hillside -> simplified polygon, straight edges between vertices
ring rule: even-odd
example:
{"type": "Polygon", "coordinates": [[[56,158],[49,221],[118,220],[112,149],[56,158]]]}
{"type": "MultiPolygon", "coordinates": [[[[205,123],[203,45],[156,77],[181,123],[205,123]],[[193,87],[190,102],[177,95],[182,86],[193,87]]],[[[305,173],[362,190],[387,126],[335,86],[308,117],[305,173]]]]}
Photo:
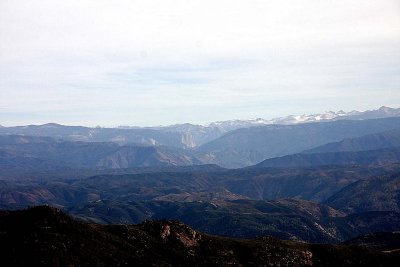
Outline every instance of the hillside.
{"type": "MultiPolygon", "coordinates": [[[[228,168],[238,168],[256,164],[266,159],[298,153],[329,143],[338,142],[346,138],[357,138],[365,135],[397,130],[400,123],[400,117],[391,117],[384,112],[388,117],[377,115],[377,119],[344,120],[322,119],[307,123],[283,124],[237,121],[215,123],[205,126],[186,124],[145,128],[135,127],[107,128],[93,128],[78,126],[66,126],[52,123],[41,125],[34,125],[0,128],[0,135],[19,135],[40,137],[44,136],[53,138],[60,142],[81,142],[102,144],[111,143],[131,147],[162,147],[169,152],[162,151],[158,157],[167,158],[175,165],[179,160],[184,162],[180,165],[197,164],[216,164],[228,168]],[[171,156],[171,152],[179,155],[171,156]]],[[[387,144],[395,145],[399,141],[388,140],[395,138],[398,132],[390,133],[386,134],[386,142],[378,137],[368,139],[352,145],[354,149],[370,141],[369,149],[387,148],[387,144]]],[[[136,152],[120,152],[111,159],[107,160],[106,166],[131,166],[124,158],[128,155],[136,152]],[[120,162],[117,158],[122,158],[120,162]]],[[[151,160],[140,164],[147,166],[152,164],[151,160]]],[[[46,165],[43,163],[35,162],[31,164],[46,165]]]]}
{"type": "Polygon", "coordinates": [[[326,200],[325,203],[330,206],[343,211],[348,212],[380,211],[400,211],[400,173],[389,175],[382,175],[358,181],[344,188],[326,200]]]}
{"type": "Polygon", "coordinates": [[[378,233],[374,233],[366,235],[359,236],[353,239],[352,239],[342,243],[346,245],[356,246],[360,246],[368,248],[375,249],[383,251],[392,251],[398,249],[400,246],[400,232],[380,232],[378,233]]]}
{"type": "Polygon", "coordinates": [[[322,114],[315,114],[291,115],[284,117],[265,119],[260,118],[247,120],[233,120],[213,122],[207,125],[199,125],[187,123],[164,126],[145,127],[131,126],[120,126],[116,128],[73,126],[62,125],[54,123],[49,123],[41,125],[32,125],[8,127],[0,126],[0,134],[5,134],[10,135],[14,134],[19,135],[44,136],[73,141],[98,142],[115,142],[120,144],[135,143],[146,145],[158,145],[182,148],[191,148],[200,146],[218,138],[227,133],[237,129],[270,125],[288,125],[308,123],[336,121],[337,120],[360,120],[396,117],[400,117],[400,108],[391,108],[383,106],[375,110],[368,110],[363,112],[357,111],[346,112],[342,111],[335,112],[329,111],[322,114]]]}
{"type": "Polygon", "coordinates": [[[44,136],[71,141],[96,142],[114,142],[120,144],[136,143],[149,146],[156,145],[168,146],[182,148],[191,147],[192,143],[191,138],[183,133],[168,131],[160,131],[155,129],[141,128],[132,128],[128,129],[118,128],[104,128],[98,127],[94,128],[79,126],[69,126],[52,123],[40,125],[33,125],[10,127],[4,127],[0,128],[0,134],[8,135],[44,136]]]}
{"type": "Polygon", "coordinates": [[[254,238],[267,235],[286,240],[294,240],[315,243],[337,243],[361,235],[375,232],[392,231],[400,231],[400,213],[388,212],[360,213],[355,216],[342,213],[327,206],[297,199],[287,199],[272,201],[239,200],[223,201],[215,199],[207,201],[183,202],[161,201],[132,201],[128,202],[108,201],[99,201],[71,207],[66,209],[70,214],[84,220],[91,222],[113,224],[125,224],[140,223],[146,220],[178,220],[197,230],[213,235],[240,238],[254,238]]]}
{"type": "Polygon", "coordinates": [[[22,206],[42,204],[46,204],[67,206],[80,204],[84,201],[101,199],[130,201],[162,199],[180,199],[191,198],[213,192],[217,190],[226,190],[227,193],[219,196],[225,196],[229,194],[239,195],[243,197],[258,200],[269,200],[285,198],[299,198],[319,202],[324,201],[348,185],[365,178],[388,173],[396,173],[400,171],[400,165],[393,164],[384,166],[330,166],[307,168],[268,169],[263,168],[230,170],[219,169],[211,165],[204,166],[179,168],[160,168],[154,171],[146,169],[130,169],[118,170],[112,173],[97,174],[92,171],[82,172],[78,171],[72,172],[49,173],[49,178],[45,179],[45,174],[37,174],[35,179],[22,179],[26,177],[31,177],[30,173],[25,174],[17,180],[3,180],[0,189],[0,206],[22,206]],[[75,196],[76,192],[80,193],[75,196]]]}
{"type": "Polygon", "coordinates": [[[329,143],[341,141],[345,138],[352,138],[396,129],[400,123],[400,116],[393,118],[389,118],[369,120],[341,121],[302,124],[298,125],[272,125],[238,129],[228,133],[221,137],[199,147],[197,150],[214,156],[216,164],[225,167],[242,167],[256,164],[266,159],[276,157],[292,154],[299,153],[305,150],[329,143]]]}
{"type": "Polygon", "coordinates": [[[268,159],[254,166],[256,168],[268,168],[272,167],[276,168],[291,167],[311,167],[331,165],[376,165],[400,163],[400,147],[393,148],[388,148],[375,150],[357,151],[334,152],[318,153],[302,153],[275,158],[268,159]]]}
{"type": "Polygon", "coordinates": [[[78,169],[87,168],[113,169],[150,166],[154,167],[167,166],[179,166],[198,165],[204,163],[192,153],[190,151],[171,147],[157,146],[146,146],[134,144],[121,146],[116,143],[110,142],[76,142],[52,139],[53,138],[43,137],[12,135],[0,135],[0,165],[4,170],[11,169],[19,169],[35,171],[58,169],[78,169]]]}
{"type": "Polygon", "coordinates": [[[389,148],[400,147],[400,129],[394,129],[396,130],[387,131],[379,133],[368,135],[363,136],[356,138],[347,138],[339,142],[330,143],[308,150],[302,152],[304,153],[322,153],[333,152],[356,151],[361,151],[376,150],[380,149],[389,148]]]}
{"type": "Polygon", "coordinates": [[[30,266],[34,265],[47,266],[64,266],[69,265],[92,266],[116,266],[120,265],[161,266],[244,266],[346,266],[361,266],[379,264],[387,266],[395,266],[399,259],[399,253],[386,253],[355,247],[324,245],[311,245],[293,242],[287,242],[267,237],[255,240],[238,240],[209,236],[193,230],[185,225],[178,222],[170,221],[148,222],[140,225],[119,225],[107,226],[88,224],[76,221],[56,209],[45,207],[39,207],[28,210],[12,212],[0,212],[0,245],[2,249],[2,264],[9,266],[30,266]]]}

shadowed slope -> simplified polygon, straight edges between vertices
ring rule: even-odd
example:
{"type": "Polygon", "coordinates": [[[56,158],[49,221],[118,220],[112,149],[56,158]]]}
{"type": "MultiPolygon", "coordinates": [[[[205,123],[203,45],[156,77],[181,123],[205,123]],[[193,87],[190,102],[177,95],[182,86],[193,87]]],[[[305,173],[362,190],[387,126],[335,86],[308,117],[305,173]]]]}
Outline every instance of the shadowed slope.
{"type": "Polygon", "coordinates": [[[70,265],[89,266],[100,266],[137,265],[148,266],[152,265],[161,266],[243,266],[283,266],[362,266],[381,263],[386,266],[395,266],[400,256],[396,253],[387,254],[362,248],[326,245],[310,245],[292,242],[286,242],[271,238],[265,238],[254,240],[237,240],[213,237],[199,233],[178,222],[171,221],[149,222],[135,226],[131,225],[107,226],[85,224],[74,220],[55,209],[46,207],[39,207],[28,210],[12,212],[0,212],[0,243],[3,255],[2,263],[7,266],[30,266],[34,265],[49,266],[66,266],[70,265]]]}

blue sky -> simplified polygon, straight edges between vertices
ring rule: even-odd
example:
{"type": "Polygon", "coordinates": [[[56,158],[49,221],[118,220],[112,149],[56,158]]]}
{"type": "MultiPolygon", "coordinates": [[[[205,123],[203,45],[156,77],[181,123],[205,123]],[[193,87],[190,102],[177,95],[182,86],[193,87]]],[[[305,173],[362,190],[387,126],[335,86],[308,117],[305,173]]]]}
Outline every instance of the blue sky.
{"type": "Polygon", "coordinates": [[[293,114],[318,113],[330,110],[365,110],[385,106],[400,107],[400,2],[396,0],[274,1],[197,0],[191,1],[84,1],[13,1],[1,0],[0,5],[0,125],[39,124],[49,122],[95,126],[137,125],[141,126],[162,125],[187,122],[198,123],[232,119],[269,118],[293,114]]]}

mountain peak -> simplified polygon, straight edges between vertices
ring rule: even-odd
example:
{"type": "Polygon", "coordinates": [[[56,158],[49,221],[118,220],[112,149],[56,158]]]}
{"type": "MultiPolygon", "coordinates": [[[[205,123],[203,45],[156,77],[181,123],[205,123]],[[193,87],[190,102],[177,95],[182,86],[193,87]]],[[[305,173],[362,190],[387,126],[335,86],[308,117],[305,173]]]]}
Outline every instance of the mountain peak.
{"type": "Polygon", "coordinates": [[[63,125],[55,123],[47,123],[40,126],[47,127],[58,127],[63,126],[63,125]]]}
{"type": "Polygon", "coordinates": [[[393,111],[396,109],[385,106],[382,106],[378,109],[381,111],[388,112],[393,111]]]}
{"type": "Polygon", "coordinates": [[[389,117],[400,116],[400,108],[392,108],[385,106],[383,106],[376,110],[370,110],[362,112],[355,110],[348,112],[342,110],[336,111],[327,111],[323,113],[317,114],[287,115],[288,116],[269,119],[269,120],[260,118],[247,120],[238,120],[220,121],[211,123],[207,126],[222,128],[233,128],[235,129],[243,127],[248,127],[262,125],[279,124],[288,125],[305,123],[318,122],[341,120],[350,120],[371,119],[389,117]]]}

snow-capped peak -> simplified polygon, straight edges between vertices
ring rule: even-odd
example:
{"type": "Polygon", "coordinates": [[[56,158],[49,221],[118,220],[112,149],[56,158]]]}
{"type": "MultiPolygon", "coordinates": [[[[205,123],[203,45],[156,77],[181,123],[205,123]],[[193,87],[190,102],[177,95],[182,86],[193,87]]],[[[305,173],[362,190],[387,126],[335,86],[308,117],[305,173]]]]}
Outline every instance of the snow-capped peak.
{"type": "Polygon", "coordinates": [[[400,108],[397,109],[383,106],[376,110],[369,110],[362,112],[355,110],[348,112],[341,110],[336,112],[332,111],[328,111],[324,113],[319,114],[301,115],[290,115],[285,117],[281,117],[270,119],[265,119],[261,118],[246,120],[237,120],[219,121],[208,124],[206,127],[215,127],[225,131],[246,127],[249,127],[263,125],[279,124],[286,125],[299,124],[303,123],[320,122],[346,119],[353,120],[371,119],[389,117],[400,116],[400,108]]]}

